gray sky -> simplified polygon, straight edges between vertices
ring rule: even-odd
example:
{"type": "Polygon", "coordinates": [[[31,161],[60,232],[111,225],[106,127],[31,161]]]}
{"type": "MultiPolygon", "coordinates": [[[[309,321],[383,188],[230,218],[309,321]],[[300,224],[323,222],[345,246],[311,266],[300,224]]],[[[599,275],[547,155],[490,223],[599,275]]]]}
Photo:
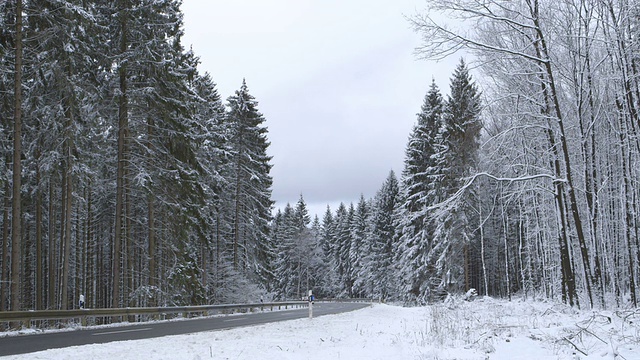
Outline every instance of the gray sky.
{"type": "Polygon", "coordinates": [[[302,193],[312,214],[323,215],[327,204],[335,211],[339,202],[357,202],[361,193],[367,198],[373,197],[392,169],[399,176],[402,171],[406,143],[431,80],[435,78],[443,94],[448,93],[449,79],[458,59],[438,63],[417,60],[413,53],[421,39],[409,27],[404,15],[412,15],[424,8],[422,0],[183,0],[185,35],[182,42],[187,49],[191,45],[201,61],[200,70],[211,74],[223,99],[233,94],[245,77],[250,92],[259,103],[258,108],[265,117],[271,143],[269,152],[272,156],[273,196],[277,208],[283,208],[287,202],[296,203],[302,193]]]}

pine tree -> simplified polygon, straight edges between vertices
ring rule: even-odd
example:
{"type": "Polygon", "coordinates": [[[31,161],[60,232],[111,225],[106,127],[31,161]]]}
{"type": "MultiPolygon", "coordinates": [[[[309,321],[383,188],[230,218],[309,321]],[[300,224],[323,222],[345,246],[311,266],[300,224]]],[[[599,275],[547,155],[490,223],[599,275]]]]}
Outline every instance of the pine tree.
{"type": "Polygon", "coordinates": [[[273,222],[273,239],[276,249],[276,256],[274,269],[276,282],[276,296],[284,300],[290,299],[295,297],[296,285],[298,281],[297,267],[299,263],[297,256],[296,245],[296,241],[301,231],[298,220],[298,215],[293,207],[287,202],[283,212],[279,210],[273,222]]]}
{"type": "Polygon", "coordinates": [[[369,220],[370,212],[369,205],[362,194],[361,195],[355,210],[352,225],[351,223],[352,241],[350,249],[350,261],[352,265],[351,276],[354,280],[354,293],[356,297],[362,297],[364,293],[364,285],[360,277],[364,270],[364,258],[369,249],[367,247],[368,243],[367,239],[370,237],[369,220]]]}
{"type": "Polygon", "coordinates": [[[256,100],[249,92],[244,79],[241,88],[227,100],[228,106],[227,120],[229,128],[229,148],[232,158],[228,168],[226,178],[228,182],[232,212],[230,216],[232,227],[232,260],[234,269],[253,272],[261,282],[266,282],[269,276],[268,271],[264,265],[272,255],[273,245],[268,242],[268,226],[272,204],[271,195],[272,178],[269,174],[272,165],[268,162],[272,159],[266,153],[269,143],[267,139],[267,128],[262,126],[265,120],[262,114],[258,112],[256,100]]]}
{"type": "Polygon", "coordinates": [[[432,247],[433,227],[428,217],[428,207],[434,203],[433,192],[435,188],[431,176],[435,168],[435,154],[437,150],[438,134],[442,125],[442,116],[444,104],[441,94],[433,79],[430,88],[425,97],[417,122],[409,139],[405,157],[405,167],[403,171],[402,186],[403,203],[400,209],[400,221],[398,230],[401,234],[398,262],[402,281],[401,289],[403,296],[407,296],[407,300],[414,301],[418,299],[423,302],[428,289],[426,282],[430,271],[427,266],[426,257],[432,247]]]}
{"type": "Polygon", "coordinates": [[[474,232],[477,227],[474,212],[470,207],[473,196],[469,191],[461,194],[456,194],[466,179],[477,167],[480,131],[482,127],[480,116],[480,94],[462,58],[451,79],[450,92],[443,117],[443,125],[439,134],[439,150],[435,155],[436,161],[433,186],[437,208],[433,215],[436,225],[434,232],[434,246],[427,261],[434,264],[438,275],[446,289],[456,290],[462,287],[468,287],[468,246],[475,238],[474,232]]]}
{"type": "Polygon", "coordinates": [[[338,265],[338,259],[336,255],[337,252],[335,236],[336,226],[336,220],[329,206],[327,206],[322,222],[319,245],[322,255],[323,260],[320,266],[320,270],[319,274],[321,287],[318,296],[321,294],[325,297],[335,297],[339,294],[338,265]]]}
{"type": "Polygon", "coordinates": [[[352,272],[352,266],[350,257],[351,245],[352,241],[351,236],[351,224],[354,212],[353,204],[349,208],[342,202],[336,212],[334,219],[334,232],[332,238],[332,253],[336,268],[339,288],[339,296],[344,297],[352,297],[353,281],[351,276],[352,272]]]}
{"type": "MultiPolygon", "coordinates": [[[[223,221],[224,206],[222,192],[225,185],[224,168],[228,161],[226,154],[227,139],[224,130],[224,122],[225,110],[215,84],[208,73],[201,75],[195,71],[189,78],[190,87],[198,100],[193,105],[195,137],[197,162],[202,170],[198,180],[204,195],[203,206],[197,208],[199,224],[197,228],[204,238],[201,246],[203,274],[203,282],[207,289],[208,298],[212,298],[216,292],[220,281],[220,266],[224,249],[222,236],[227,232],[226,225],[223,221]]],[[[155,262],[152,255],[150,261],[150,276],[155,274],[155,262]]],[[[191,66],[195,70],[198,61],[190,54],[191,66]]]]}
{"type": "Polygon", "coordinates": [[[381,299],[385,300],[393,296],[396,292],[396,278],[397,272],[394,266],[394,253],[398,243],[398,236],[396,232],[397,225],[396,218],[399,205],[399,183],[393,171],[390,171],[389,175],[376,195],[374,202],[372,213],[372,248],[373,252],[370,257],[369,271],[373,277],[373,286],[374,292],[372,295],[381,299]]]}

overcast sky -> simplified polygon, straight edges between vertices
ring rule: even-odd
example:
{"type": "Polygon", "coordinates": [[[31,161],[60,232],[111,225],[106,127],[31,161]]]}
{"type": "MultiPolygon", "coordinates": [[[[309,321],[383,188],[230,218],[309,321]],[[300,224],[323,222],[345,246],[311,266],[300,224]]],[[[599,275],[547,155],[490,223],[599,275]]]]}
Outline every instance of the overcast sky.
{"type": "Polygon", "coordinates": [[[340,202],[357,202],[361,193],[367,198],[373,197],[391,170],[401,175],[407,140],[431,80],[434,77],[444,95],[448,93],[449,79],[458,59],[436,63],[416,59],[414,52],[421,39],[410,28],[406,17],[424,9],[424,0],[183,0],[185,35],[182,42],[186,48],[192,46],[201,61],[200,71],[210,73],[223,99],[233,94],[245,77],[250,92],[259,103],[257,108],[265,116],[273,167],[273,196],[277,208],[283,208],[286,203],[295,204],[302,193],[312,214],[322,215],[329,204],[334,212],[340,202]]]}

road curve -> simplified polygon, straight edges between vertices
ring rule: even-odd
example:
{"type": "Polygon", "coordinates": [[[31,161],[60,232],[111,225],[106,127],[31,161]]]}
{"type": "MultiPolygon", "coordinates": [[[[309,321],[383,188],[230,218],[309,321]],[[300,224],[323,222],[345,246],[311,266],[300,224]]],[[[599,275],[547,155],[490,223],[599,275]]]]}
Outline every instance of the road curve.
{"type": "MultiPolygon", "coordinates": [[[[181,321],[163,322],[149,322],[117,327],[82,329],[74,331],[56,332],[0,337],[0,356],[5,356],[23,354],[51,349],[128,340],[134,340],[207,331],[228,329],[303,318],[308,317],[308,308],[254,313],[239,315],[190,319],[181,321]]],[[[367,303],[315,303],[313,310],[314,317],[331,314],[336,314],[361,309],[371,305],[367,303]]]]}

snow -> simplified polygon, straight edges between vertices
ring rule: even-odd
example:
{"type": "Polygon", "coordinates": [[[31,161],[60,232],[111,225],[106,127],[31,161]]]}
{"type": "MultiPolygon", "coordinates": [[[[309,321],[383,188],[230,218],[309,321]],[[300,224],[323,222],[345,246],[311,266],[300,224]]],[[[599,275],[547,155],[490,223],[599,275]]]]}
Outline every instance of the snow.
{"type": "Polygon", "coordinates": [[[219,331],[66,348],[0,358],[5,360],[48,359],[178,359],[193,360],[216,359],[453,359],[542,359],[613,359],[640,360],[640,310],[608,311],[577,310],[564,305],[544,302],[520,301],[510,302],[485,298],[470,302],[458,300],[432,306],[411,308],[381,304],[375,304],[365,309],[348,313],[219,331]]]}

